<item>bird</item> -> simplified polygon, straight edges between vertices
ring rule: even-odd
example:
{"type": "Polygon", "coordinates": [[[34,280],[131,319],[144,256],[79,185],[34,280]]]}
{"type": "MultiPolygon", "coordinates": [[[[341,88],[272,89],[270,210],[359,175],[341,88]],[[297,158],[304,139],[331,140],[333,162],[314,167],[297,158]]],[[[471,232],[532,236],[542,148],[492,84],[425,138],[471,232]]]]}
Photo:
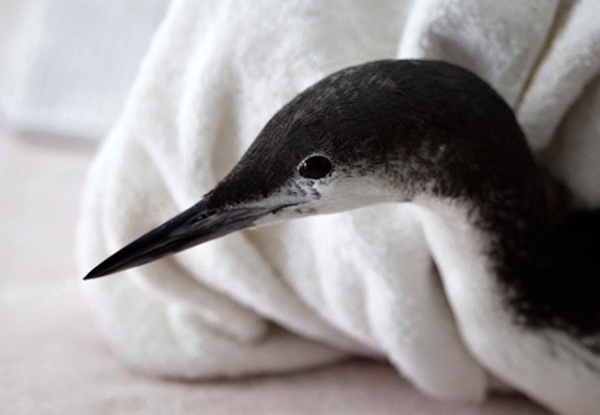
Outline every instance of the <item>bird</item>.
{"type": "Polygon", "coordinates": [[[136,267],[242,229],[264,226],[292,219],[351,210],[382,203],[405,203],[415,208],[459,330],[468,349],[487,370],[547,408],[566,415],[600,414],[600,273],[599,259],[600,209],[579,213],[560,223],[552,219],[542,173],[511,108],[491,86],[471,71],[443,61],[402,59],[373,61],[338,70],[298,94],[271,118],[232,170],[201,201],[130,243],[94,268],[84,279],[89,280],[136,267]]]}

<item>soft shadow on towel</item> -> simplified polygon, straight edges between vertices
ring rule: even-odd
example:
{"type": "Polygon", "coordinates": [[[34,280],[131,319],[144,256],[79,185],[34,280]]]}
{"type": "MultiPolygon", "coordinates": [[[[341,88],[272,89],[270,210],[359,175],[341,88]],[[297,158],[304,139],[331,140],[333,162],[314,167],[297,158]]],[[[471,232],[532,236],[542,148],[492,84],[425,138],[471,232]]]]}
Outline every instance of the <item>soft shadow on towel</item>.
{"type": "MultiPolygon", "coordinates": [[[[600,206],[600,141],[594,138],[600,134],[600,26],[595,22],[600,11],[597,1],[544,1],[512,2],[453,0],[403,1],[381,0],[376,8],[358,0],[285,2],[176,0],[156,36],[121,117],[106,140],[90,172],[79,231],[78,256],[82,275],[99,261],[144,232],[197,201],[227,173],[273,113],[297,93],[333,71],[349,65],[382,58],[418,58],[446,60],[471,69],[491,83],[514,108],[540,161],[569,187],[578,206],[600,206]]],[[[269,228],[231,235],[171,258],[115,276],[83,284],[83,289],[114,352],[129,365],[154,374],[188,378],[201,378],[287,371],[330,363],[356,354],[388,360],[424,393],[439,398],[481,400],[490,386],[490,378],[466,349],[430,257],[417,217],[408,206],[386,205],[331,216],[308,218],[269,228]]]]}

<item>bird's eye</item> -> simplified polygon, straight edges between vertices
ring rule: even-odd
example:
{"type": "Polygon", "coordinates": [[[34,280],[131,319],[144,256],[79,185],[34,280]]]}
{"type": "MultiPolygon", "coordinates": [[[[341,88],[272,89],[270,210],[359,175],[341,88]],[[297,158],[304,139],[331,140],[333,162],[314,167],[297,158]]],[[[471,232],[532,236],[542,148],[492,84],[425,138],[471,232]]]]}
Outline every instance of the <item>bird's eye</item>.
{"type": "Polygon", "coordinates": [[[332,169],[332,165],[331,161],[327,157],[316,155],[306,158],[300,165],[298,170],[300,175],[306,178],[313,179],[320,179],[326,176],[331,173],[332,169]]]}

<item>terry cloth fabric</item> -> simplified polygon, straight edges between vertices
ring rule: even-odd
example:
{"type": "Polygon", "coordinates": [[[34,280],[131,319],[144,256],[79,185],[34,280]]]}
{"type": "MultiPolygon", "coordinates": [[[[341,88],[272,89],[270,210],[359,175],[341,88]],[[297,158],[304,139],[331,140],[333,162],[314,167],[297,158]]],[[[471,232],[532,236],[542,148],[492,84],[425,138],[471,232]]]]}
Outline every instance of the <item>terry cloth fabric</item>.
{"type": "MultiPolygon", "coordinates": [[[[417,58],[445,60],[466,67],[489,81],[515,109],[536,154],[549,170],[565,181],[581,206],[600,206],[600,116],[600,22],[600,3],[593,1],[556,1],[500,2],[493,0],[378,1],[377,5],[345,0],[288,2],[176,0],[152,43],[122,115],[107,138],[90,171],[79,231],[78,258],[82,274],[141,234],[198,201],[230,170],[271,116],[300,91],[334,71],[347,66],[382,58],[417,58]]],[[[280,372],[321,365],[356,355],[388,360],[423,393],[439,398],[481,400],[494,381],[467,350],[436,272],[417,217],[408,205],[383,205],[330,216],[307,218],[267,228],[237,233],[121,275],[84,283],[82,288],[113,350],[128,365],[153,374],[193,379],[280,372]]]]}

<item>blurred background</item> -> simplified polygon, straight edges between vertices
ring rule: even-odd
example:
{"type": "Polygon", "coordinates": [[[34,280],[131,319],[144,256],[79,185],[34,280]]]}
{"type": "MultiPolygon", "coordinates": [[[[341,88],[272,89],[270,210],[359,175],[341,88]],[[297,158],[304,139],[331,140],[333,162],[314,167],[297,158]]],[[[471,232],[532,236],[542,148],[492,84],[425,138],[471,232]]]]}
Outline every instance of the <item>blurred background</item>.
{"type": "Polygon", "coordinates": [[[97,408],[125,413],[131,398],[118,399],[124,384],[117,382],[96,385],[90,380],[95,376],[115,377],[121,370],[101,341],[92,318],[79,294],[73,253],[74,236],[85,173],[98,143],[119,114],[140,62],[168,6],[168,0],[0,0],[0,414],[43,413],[91,413],[95,402],[101,401],[97,408]],[[103,373],[93,372],[91,366],[104,368],[103,373]],[[95,387],[97,394],[88,393],[95,387]]]}
{"type": "Polygon", "coordinates": [[[1,0],[0,8],[0,111],[4,124],[17,131],[48,133],[92,140],[104,135],[120,111],[124,97],[134,78],[141,59],[168,6],[168,0],[129,0],[115,1],[93,0],[1,0]]]}

